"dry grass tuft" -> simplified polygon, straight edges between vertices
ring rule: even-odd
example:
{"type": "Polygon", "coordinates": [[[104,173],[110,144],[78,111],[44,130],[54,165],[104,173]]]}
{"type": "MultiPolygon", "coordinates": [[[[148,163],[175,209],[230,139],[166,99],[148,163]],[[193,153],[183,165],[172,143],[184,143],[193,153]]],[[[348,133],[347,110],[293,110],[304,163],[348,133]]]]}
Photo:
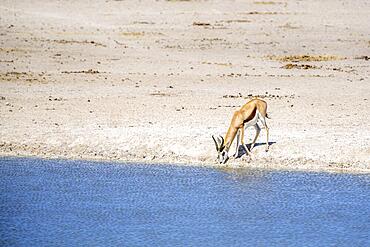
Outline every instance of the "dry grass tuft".
{"type": "Polygon", "coordinates": [[[264,12],[254,11],[249,11],[251,12],[247,12],[243,14],[252,15],[274,15],[283,14],[285,13],[275,12],[268,11],[264,12]]]}
{"type": "Polygon", "coordinates": [[[89,44],[97,46],[101,46],[106,47],[104,44],[94,41],[82,40],[84,41],[71,40],[67,40],[61,39],[63,40],[47,40],[45,41],[50,41],[60,44],[89,44]]]}
{"type": "Polygon", "coordinates": [[[232,23],[249,23],[252,21],[245,19],[234,19],[230,20],[226,20],[216,21],[219,23],[229,23],[227,24],[232,23]]]}
{"type": "Polygon", "coordinates": [[[46,81],[46,79],[45,74],[41,73],[23,72],[11,71],[13,72],[10,72],[0,73],[0,81],[14,81],[33,82],[38,82],[45,83],[46,81]]]}
{"type": "Polygon", "coordinates": [[[156,92],[151,93],[148,95],[153,96],[163,96],[161,97],[166,96],[171,96],[171,94],[163,92],[158,91],[156,92]]]}
{"type": "Polygon", "coordinates": [[[321,61],[327,61],[342,60],[346,58],[344,57],[343,57],[332,55],[299,55],[279,56],[275,56],[271,55],[273,56],[267,56],[269,59],[284,62],[302,62],[321,61]]]}
{"type": "Polygon", "coordinates": [[[193,22],[193,26],[210,26],[211,24],[210,23],[200,22],[193,22]]]}
{"type": "Polygon", "coordinates": [[[232,63],[228,62],[230,63],[223,63],[215,62],[211,62],[203,61],[202,64],[212,65],[225,66],[232,66],[232,63]]]}
{"type": "Polygon", "coordinates": [[[63,71],[60,73],[67,74],[97,74],[102,73],[96,70],[90,69],[87,70],[75,71],[63,71]]]}
{"type": "Polygon", "coordinates": [[[285,65],[280,68],[289,69],[318,69],[319,67],[313,65],[303,64],[295,64],[289,63],[285,65]]]}
{"type": "Polygon", "coordinates": [[[295,26],[289,23],[286,23],[286,24],[279,26],[279,28],[292,29],[299,29],[300,27],[299,26],[295,26]]]}
{"type": "Polygon", "coordinates": [[[284,3],[281,2],[267,1],[255,1],[254,4],[267,5],[282,4],[284,3]]]}
{"type": "Polygon", "coordinates": [[[122,32],[121,35],[129,37],[129,36],[132,37],[140,37],[145,35],[145,33],[143,32],[122,32]]]}

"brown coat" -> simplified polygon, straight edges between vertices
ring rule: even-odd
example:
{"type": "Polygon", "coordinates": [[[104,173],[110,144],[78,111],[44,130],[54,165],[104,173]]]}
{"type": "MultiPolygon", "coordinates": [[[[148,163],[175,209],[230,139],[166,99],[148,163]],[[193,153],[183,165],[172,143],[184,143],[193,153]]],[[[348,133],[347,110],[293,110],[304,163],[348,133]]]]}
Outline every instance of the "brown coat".
{"type": "Polygon", "coordinates": [[[241,107],[239,110],[234,112],[229,128],[226,134],[224,140],[224,144],[222,148],[221,146],[221,150],[225,149],[228,151],[239,129],[242,129],[244,132],[244,124],[250,121],[254,118],[257,113],[257,110],[265,119],[267,116],[267,103],[264,101],[260,99],[256,98],[254,98],[241,107]]]}

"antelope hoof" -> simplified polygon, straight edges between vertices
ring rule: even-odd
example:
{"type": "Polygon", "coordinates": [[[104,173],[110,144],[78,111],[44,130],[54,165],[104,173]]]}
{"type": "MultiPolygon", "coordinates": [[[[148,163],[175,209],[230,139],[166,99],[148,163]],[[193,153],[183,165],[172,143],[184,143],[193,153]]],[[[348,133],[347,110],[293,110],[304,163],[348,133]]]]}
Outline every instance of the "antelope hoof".
{"type": "Polygon", "coordinates": [[[265,152],[268,152],[269,151],[269,147],[268,145],[265,149],[265,152]]]}
{"type": "Polygon", "coordinates": [[[245,161],[250,162],[254,160],[254,156],[252,155],[245,155],[247,156],[243,156],[243,160],[247,160],[245,161]]]}

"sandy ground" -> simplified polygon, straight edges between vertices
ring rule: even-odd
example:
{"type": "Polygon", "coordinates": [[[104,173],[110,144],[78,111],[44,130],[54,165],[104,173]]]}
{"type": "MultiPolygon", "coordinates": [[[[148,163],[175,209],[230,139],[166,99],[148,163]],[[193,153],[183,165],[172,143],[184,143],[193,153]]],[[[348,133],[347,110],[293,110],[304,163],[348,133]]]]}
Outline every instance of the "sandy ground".
{"type": "MultiPolygon", "coordinates": [[[[250,166],[293,169],[357,171],[370,172],[370,76],[370,2],[365,0],[261,1],[163,1],[27,1],[1,0],[0,8],[0,155],[128,161],[158,163],[187,163],[203,165],[215,165],[216,152],[211,134],[225,134],[233,112],[255,95],[265,99],[268,105],[271,148],[269,152],[264,151],[265,133],[263,129],[252,160],[245,155],[236,160],[230,159],[227,165],[233,167],[250,166]]],[[[250,142],[255,133],[253,127],[246,132],[246,141],[250,142]]]]}

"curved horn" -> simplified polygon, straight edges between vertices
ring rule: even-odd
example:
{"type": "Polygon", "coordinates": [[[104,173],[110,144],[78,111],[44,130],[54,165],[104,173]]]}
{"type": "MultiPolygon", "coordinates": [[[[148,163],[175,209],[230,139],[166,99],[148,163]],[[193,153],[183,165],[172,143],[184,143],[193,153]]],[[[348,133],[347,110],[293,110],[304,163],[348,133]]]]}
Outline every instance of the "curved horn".
{"type": "Polygon", "coordinates": [[[220,134],[221,141],[220,148],[224,145],[224,139],[220,134]]]}
{"type": "Polygon", "coordinates": [[[213,141],[214,140],[217,152],[219,150],[218,143],[213,135],[212,136],[213,141]]]}

